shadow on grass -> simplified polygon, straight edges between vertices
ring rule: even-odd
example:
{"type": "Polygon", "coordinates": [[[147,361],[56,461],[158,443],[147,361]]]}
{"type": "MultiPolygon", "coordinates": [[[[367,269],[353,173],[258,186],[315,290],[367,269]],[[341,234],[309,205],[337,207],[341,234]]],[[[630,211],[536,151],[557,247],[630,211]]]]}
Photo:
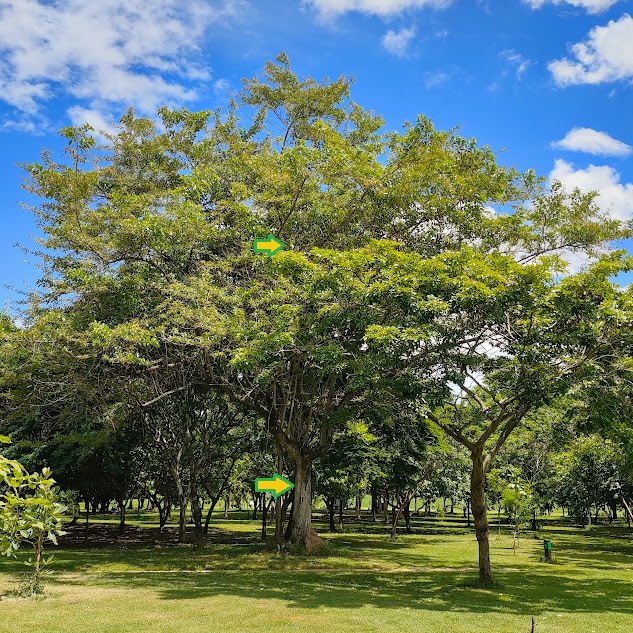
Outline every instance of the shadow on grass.
{"type": "Polygon", "coordinates": [[[474,587],[474,574],[461,572],[407,573],[364,573],[340,572],[331,574],[310,572],[287,574],[271,572],[244,572],[224,573],[220,572],[203,574],[133,574],[111,573],[90,580],[91,584],[154,590],[165,600],[186,600],[224,596],[235,596],[246,599],[277,599],[292,607],[311,608],[326,607],[352,609],[371,606],[383,609],[402,608],[482,613],[498,612],[525,615],[537,615],[546,611],[633,613],[633,595],[628,582],[612,579],[581,579],[569,576],[528,572],[504,572],[498,576],[498,583],[492,590],[474,587]]]}

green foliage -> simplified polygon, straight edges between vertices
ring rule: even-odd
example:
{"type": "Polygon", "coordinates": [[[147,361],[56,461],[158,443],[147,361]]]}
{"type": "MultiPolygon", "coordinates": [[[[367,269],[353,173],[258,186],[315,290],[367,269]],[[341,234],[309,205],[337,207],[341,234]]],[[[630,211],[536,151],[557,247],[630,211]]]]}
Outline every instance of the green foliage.
{"type": "MultiPolygon", "coordinates": [[[[45,468],[40,472],[29,474],[20,463],[0,455],[0,553],[7,556],[15,556],[22,543],[30,544],[33,549],[33,557],[28,559],[27,564],[34,569],[29,581],[23,586],[23,590],[30,594],[41,592],[41,572],[51,562],[53,557],[43,558],[44,542],[49,541],[57,545],[57,537],[65,533],[62,529],[63,515],[67,508],[60,501],[60,492],[51,476],[51,469],[45,468]]],[[[0,442],[7,443],[7,437],[0,437],[0,442]]]]}

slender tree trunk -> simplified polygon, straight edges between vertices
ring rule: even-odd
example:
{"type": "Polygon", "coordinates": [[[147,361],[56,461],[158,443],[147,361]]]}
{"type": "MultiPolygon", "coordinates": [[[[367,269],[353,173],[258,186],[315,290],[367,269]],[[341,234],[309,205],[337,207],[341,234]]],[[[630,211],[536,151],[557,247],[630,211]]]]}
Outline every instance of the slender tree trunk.
{"type": "Polygon", "coordinates": [[[374,486],[372,484],[371,493],[371,511],[372,521],[375,522],[377,521],[378,503],[378,497],[377,492],[374,486]]]}
{"type": "Polygon", "coordinates": [[[84,540],[88,539],[89,524],[90,508],[90,502],[86,497],[85,502],[86,514],[85,521],[85,525],[84,540]]]}
{"type": "Polygon", "coordinates": [[[223,515],[225,519],[228,519],[228,514],[230,505],[230,501],[231,495],[228,491],[225,497],[224,514],[225,515],[223,515]]]}
{"type": "Polygon", "coordinates": [[[265,542],[267,538],[267,523],[268,511],[269,507],[267,503],[265,498],[263,496],[262,501],[262,524],[260,536],[260,541],[265,542]]]}
{"type": "Polygon", "coordinates": [[[356,520],[360,522],[361,516],[361,511],[362,497],[359,495],[356,496],[355,516],[356,520]]]}
{"type": "Polygon", "coordinates": [[[183,495],[180,498],[179,502],[180,506],[179,511],[179,517],[178,540],[179,543],[184,543],[186,538],[187,511],[188,509],[189,501],[187,497],[183,495]]]}
{"type": "MultiPolygon", "coordinates": [[[[279,497],[275,501],[275,544],[280,548],[282,547],[284,540],[284,530],[283,532],[284,518],[283,502],[279,497]]],[[[276,442],[277,462],[277,473],[283,476],[284,468],[284,456],[282,447],[278,441],[276,442]]]]}
{"type": "Polygon", "coordinates": [[[491,584],[493,579],[491,568],[488,519],[487,514],[485,492],[485,467],[482,447],[476,446],[471,455],[473,465],[471,475],[471,502],[474,521],[479,552],[479,577],[481,582],[485,584],[491,584]]]}
{"type": "Polygon", "coordinates": [[[327,503],[328,510],[329,516],[329,530],[332,534],[336,532],[335,521],[335,507],[334,498],[328,498],[327,503]]]}
{"type": "Polygon", "coordinates": [[[263,498],[263,493],[254,493],[253,498],[253,507],[252,520],[256,520],[257,519],[257,515],[258,505],[260,501],[260,497],[263,498]]]}
{"type": "Polygon", "coordinates": [[[219,500],[219,496],[211,498],[211,504],[209,508],[207,513],[203,530],[203,535],[207,535],[208,533],[210,521],[212,517],[213,512],[219,500]]]}
{"type": "Polygon", "coordinates": [[[339,525],[342,531],[343,523],[343,507],[344,503],[343,502],[343,498],[340,498],[339,511],[339,525]]]}
{"type": "Polygon", "coordinates": [[[498,534],[500,538],[501,536],[501,497],[499,497],[498,500],[497,504],[498,524],[498,534]]]}
{"type": "Polygon", "coordinates": [[[405,521],[405,529],[408,534],[412,533],[411,523],[411,519],[410,504],[411,500],[409,499],[405,506],[404,505],[403,514],[405,521]]]}
{"type": "Polygon", "coordinates": [[[37,541],[35,547],[35,555],[33,583],[34,589],[36,589],[39,587],[41,575],[41,561],[42,557],[43,547],[44,531],[38,531],[38,536],[37,541]]]}
{"type": "Polygon", "coordinates": [[[126,500],[119,500],[120,516],[120,521],[118,531],[119,536],[122,536],[125,530],[126,512],[127,503],[126,500]]]}
{"type": "Polygon", "coordinates": [[[312,476],[312,463],[311,459],[298,456],[295,459],[295,478],[293,492],[293,499],[292,512],[289,521],[287,540],[291,543],[307,547],[311,528],[312,496],[311,480],[312,476]]]}

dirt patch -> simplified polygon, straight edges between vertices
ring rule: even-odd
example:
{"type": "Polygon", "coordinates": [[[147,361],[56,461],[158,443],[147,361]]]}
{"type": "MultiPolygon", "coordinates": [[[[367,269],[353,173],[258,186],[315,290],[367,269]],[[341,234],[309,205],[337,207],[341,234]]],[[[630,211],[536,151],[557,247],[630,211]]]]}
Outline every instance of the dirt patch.
{"type": "Polygon", "coordinates": [[[309,535],[306,546],[307,553],[312,554],[317,554],[323,551],[326,546],[326,542],[319,536],[314,528],[312,528],[309,535]]]}

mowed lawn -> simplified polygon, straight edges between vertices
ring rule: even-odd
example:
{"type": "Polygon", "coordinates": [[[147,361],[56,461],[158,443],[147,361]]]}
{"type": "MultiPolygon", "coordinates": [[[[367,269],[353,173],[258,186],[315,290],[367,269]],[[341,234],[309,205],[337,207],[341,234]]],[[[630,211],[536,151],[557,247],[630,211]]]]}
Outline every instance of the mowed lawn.
{"type": "MultiPolygon", "coordinates": [[[[189,546],[175,546],[159,536],[149,515],[132,522],[126,538],[116,540],[114,520],[94,526],[91,538],[85,546],[79,533],[55,549],[54,575],[48,580],[46,598],[22,599],[5,596],[0,602],[0,633],[111,633],[132,632],[183,633],[320,632],[529,633],[534,615],[537,633],[633,632],[633,532],[623,527],[582,530],[555,521],[545,527],[537,540],[531,535],[523,537],[515,555],[508,532],[499,537],[493,530],[491,545],[497,583],[491,590],[476,585],[476,543],[472,529],[467,529],[460,518],[414,519],[415,535],[403,534],[392,544],[383,525],[347,526],[345,532],[328,536],[322,523],[316,525],[328,542],[327,554],[320,556],[282,555],[268,551],[256,541],[260,523],[242,519],[243,514],[233,513],[236,519],[215,521],[209,544],[200,552],[189,546]],[[543,537],[553,540],[557,559],[552,565],[540,561],[543,537]]],[[[10,590],[22,568],[16,561],[0,560],[0,594],[10,590]]]]}

